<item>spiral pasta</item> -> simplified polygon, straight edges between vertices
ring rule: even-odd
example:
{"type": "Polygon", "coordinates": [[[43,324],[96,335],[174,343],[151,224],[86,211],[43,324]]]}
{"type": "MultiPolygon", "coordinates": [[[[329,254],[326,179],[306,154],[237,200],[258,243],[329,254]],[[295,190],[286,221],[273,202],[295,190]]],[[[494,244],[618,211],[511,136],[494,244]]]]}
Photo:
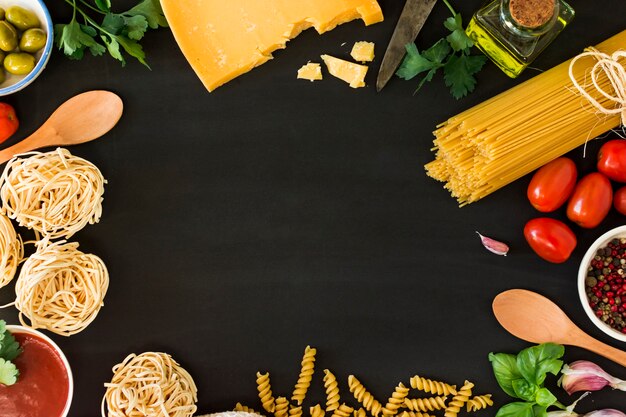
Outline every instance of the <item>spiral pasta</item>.
{"type": "Polygon", "coordinates": [[[292,401],[295,401],[299,405],[301,405],[306,395],[308,389],[312,380],[312,377],[314,373],[314,369],[316,349],[309,346],[306,346],[301,365],[301,369],[297,383],[296,383],[292,397],[292,401]]]}
{"type": "Polygon", "coordinates": [[[310,407],[310,416],[313,417],[325,417],[325,412],[323,408],[322,408],[320,404],[318,404],[314,405],[316,406],[310,407]]]}
{"type": "Polygon", "coordinates": [[[409,382],[412,389],[416,389],[422,391],[426,393],[431,393],[439,396],[456,395],[456,386],[437,381],[435,381],[415,375],[416,376],[411,377],[409,382]]]}
{"type": "Polygon", "coordinates": [[[9,218],[0,214],[0,288],[1,288],[11,282],[16,273],[19,262],[21,261],[24,255],[24,249],[22,239],[16,232],[9,218]]]}
{"type": "Polygon", "coordinates": [[[289,411],[289,417],[301,417],[303,413],[302,411],[302,407],[300,406],[290,406],[289,411]]]}
{"type": "Polygon", "coordinates": [[[105,384],[106,392],[101,405],[101,411],[102,417],[191,417],[196,411],[197,389],[191,376],[168,354],[156,352],[146,352],[139,355],[131,354],[126,357],[123,362],[114,366],[113,371],[114,375],[110,383],[105,384]],[[105,405],[109,413],[105,412],[105,405]]]}
{"type": "Polygon", "coordinates": [[[398,417],[435,417],[427,413],[412,411],[406,411],[406,410],[401,413],[400,413],[398,417]]]}
{"type": "Polygon", "coordinates": [[[354,409],[353,416],[356,417],[367,417],[367,414],[365,409],[361,407],[355,410],[354,409]]]}
{"type": "Polygon", "coordinates": [[[325,375],[323,379],[326,396],[326,411],[331,411],[337,409],[339,406],[339,402],[340,398],[338,384],[335,376],[330,370],[326,369],[324,371],[325,375]]]}
{"type": "Polygon", "coordinates": [[[400,407],[404,404],[404,401],[407,396],[409,392],[409,388],[405,387],[402,383],[399,383],[392,394],[392,395],[388,400],[387,404],[383,407],[382,412],[384,417],[394,416],[397,412],[400,407]]]}
{"type": "Polygon", "coordinates": [[[257,386],[258,395],[264,409],[269,413],[273,413],[275,410],[275,400],[272,393],[271,386],[270,377],[269,372],[264,374],[257,372],[256,376],[257,376],[256,382],[257,386]]]}
{"type": "Polygon", "coordinates": [[[109,285],[109,276],[106,267],[100,258],[92,254],[86,254],[78,250],[78,243],[67,243],[63,240],[52,244],[45,239],[38,243],[37,251],[28,258],[22,267],[15,288],[16,295],[15,306],[19,311],[19,321],[26,327],[25,316],[30,322],[30,328],[43,328],[63,336],[69,336],[84,330],[96,317],[101,307],[109,285]]]}
{"type": "Polygon", "coordinates": [[[260,415],[262,414],[249,407],[240,403],[241,402],[237,402],[233,410],[233,411],[238,412],[243,412],[260,415]]]}
{"type": "Polygon", "coordinates": [[[467,412],[471,412],[481,410],[493,405],[493,400],[491,399],[492,395],[490,394],[483,395],[478,395],[468,400],[467,405],[467,412]]]}
{"type": "Polygon", "coordinates": [[[66,149],[59,148],[48,153],[32,152],[16,156],[8,162],[0,179],[0,199],[2,203],[2,213],[15,220],[22,226],[33,229],[37,232],[52,239],[68,238],[88,224],[97,223],[101,216],[105,180],[97,167],[87,160],[74,156],[66,149]]]}
{"type": "Polygon", "coordinates": [[[464,385],[459,389],[457,393],[448,403],[444,413],[444,417],[456,417],[463,407],[469,400],[472,394],[472,389],[475,385],[469,381],[465,381],[464,385]]]}
{"type": "Polygon", "coordinates": [[[378,417],[378,416],[382,409],[382,404],[374,398],[372,394],[368,392],[364,385],[353,375],[348,376],[348,383],[349,391],[353,394],[355,399],[364,406],[366,410],[370,412],[374,417],[378,417]]]}
{"type": "Polygon", "coordinates": [[[354,408],[349,406],[344,403],[342,403],[337,409],[333,411],[332,416],[333,417],[350,417],[354,410],[354,408]]]}
{"type": "Polygon", "coordinates": [[[275,400],[275,409],[274,413],[275,417],[286,417],[288,416],[289,406],[289,402],[286,398],[281,396],[282,397],[277,397],[275,400]]]}
{"type": "Polygon", "coordinates": [[[437,397],[405,399],[405,405],[409,410],[414,411],[424,412],[429,411],[441,410],[446,408],[446,403],[447,397],[439,396],[435,396],[437,397]]]}

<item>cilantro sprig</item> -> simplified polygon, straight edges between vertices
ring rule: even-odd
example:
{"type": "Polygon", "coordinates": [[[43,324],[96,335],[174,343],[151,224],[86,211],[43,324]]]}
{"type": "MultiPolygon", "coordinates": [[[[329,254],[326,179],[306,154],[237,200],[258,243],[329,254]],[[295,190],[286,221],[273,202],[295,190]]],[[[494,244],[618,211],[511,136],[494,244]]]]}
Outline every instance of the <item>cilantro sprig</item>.
{"type": "Polygon", "coordinates": [[[168,26],[159,1],[160,0],[142,0],[136,5],[127,11],[120,13],[112,13],[111,8],[111,0],[94,0],[93,4],[87,0],[63,0],[73,7],[72,19],[68,24],[55,24],[55,44],[68,58],[77,60],[82,59],[86,50],[95,56],[101,56],[106,52],[125,66],[126,60],[123,51],[149,68],[144,51],[139,41],[143,38],[148,29],[155,29],[168,26]],[[94,15],[99,15],[102,19],[100,23],[95,20],[94,15]]]}
{"type": "Polygon", "coordinates": [[[6,328],[6,323],[4,320],[0,320],[0,384],[8,385],[12,385],[16,382],[20,372],[12,361],[23,352],[22,351],[19,345],[11,333],[6,328]]]}
{"type": "Polygon", "coordinates": [[[426,73],[419,83],[416,92],[427,82],[431,81],[439,69],[443,70],[445,84],[449,87],[453,97],[459,99],[473,91],[477,82],[474,75],[480,71],[488,59],[483,55],[470,55],[473,44],[472,40],[468,37],[463,27],[461,15],[455,11],[447,0],[443,0],[453,16],[444,21],[444,25],[451,33],[438,41],[429,48],[420,53],[415,43],[406,44],[407,53],[396,74],[402,79],[410,80],[422,73],[426,73]]]}

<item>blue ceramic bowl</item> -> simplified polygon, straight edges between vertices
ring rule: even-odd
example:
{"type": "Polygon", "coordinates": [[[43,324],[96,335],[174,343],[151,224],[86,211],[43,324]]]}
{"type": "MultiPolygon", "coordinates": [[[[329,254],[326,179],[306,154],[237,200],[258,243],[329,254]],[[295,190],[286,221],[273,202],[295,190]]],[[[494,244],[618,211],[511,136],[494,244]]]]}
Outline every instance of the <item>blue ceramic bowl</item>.
{"type": "Polygon", "coordinates": [[[47,33],[47,39],[44,48],[35,54],[36,64],[34,68],[29,74],[23,75],[15,75],[6,73],[6,80],[0,84],[0,96],[5,96],[21,90],[34,81],[41,73],[44,69],[49,59],[52,50],[53,42],[53,26],[50,14],[43,0],[0,0],[0,7],[7,8],[11,6],[20,6],[35,13],[41,22],[41,28],[47,33]]]}

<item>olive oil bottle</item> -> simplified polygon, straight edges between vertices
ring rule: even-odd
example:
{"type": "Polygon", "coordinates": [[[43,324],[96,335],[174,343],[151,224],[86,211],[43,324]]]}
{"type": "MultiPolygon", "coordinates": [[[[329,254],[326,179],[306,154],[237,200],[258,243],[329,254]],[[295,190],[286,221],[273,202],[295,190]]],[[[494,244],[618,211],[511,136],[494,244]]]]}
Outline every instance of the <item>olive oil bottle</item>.
{"type": "Polygon", "coordinates": [[[574,11],[568,4],[561,0],[489,0],[474,15],[467,27],[466,32],[476,46],[510,77],[515,78],[542,52],[571,21],[574,16],[574,11]]]}

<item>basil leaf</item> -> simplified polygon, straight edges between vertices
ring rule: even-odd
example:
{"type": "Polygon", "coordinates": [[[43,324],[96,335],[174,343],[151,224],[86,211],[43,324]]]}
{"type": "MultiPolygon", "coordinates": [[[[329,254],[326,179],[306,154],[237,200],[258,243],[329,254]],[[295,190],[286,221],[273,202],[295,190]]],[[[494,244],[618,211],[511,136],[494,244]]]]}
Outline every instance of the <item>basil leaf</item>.
{"type": "Polygon", "coordinates": [[[497,413],[495,417],[535,417],[535,413],[533,409],[533,403],[518,402],[514,402],[506,405],[500,408],[497,413]]]}
{"type": "Polygon", "coordinates": [[[539,405],[538,406],[537,404],[533,406],[534,416],[537,417],[547,417],[548,415],[547,411],[547,407],[539,405]]]}
{"type": "Polygon", "coordinates": [[[540,345],[530,347],[521,351],[517,356],[517,365],[520,372],[527,381],[540,386],[544,383],[547,372],[557,376],[564,362],[560,359],[564,353],[564,346],[551,343],[547,343],[540,345]]]}
{"type": "Polygon", "coordinates": [[[100,10],[104,12],[109,12],[111,7],[111,3],[110,0],[95,0],[96,5],[98,8],[100,10]]]}
{"type": "Polygon", "coordinates": [[[512,397],[519,398],[513,387],[513,381],[524,378],[523,377],[518,368],[515,355],[503,353],[490,353],[488,357],[489,361],[491,362],[495,377],[502,390],[512,397]]]}
{"type": "Polygon", "coordinates": [[[538,392],[539,388],[538,386],[529,382],[525,378],[521,378],[513,381],[512,382],[513,389],[517,397],[526,401],[534,402],[538,392]]]}
{"type": "Polygon", "coordinates": [[[537,404],[546,408],[554,404],[557,400],[557,398],[546,388],[542,388],[537,391],[535,401],[537,404]]]}

